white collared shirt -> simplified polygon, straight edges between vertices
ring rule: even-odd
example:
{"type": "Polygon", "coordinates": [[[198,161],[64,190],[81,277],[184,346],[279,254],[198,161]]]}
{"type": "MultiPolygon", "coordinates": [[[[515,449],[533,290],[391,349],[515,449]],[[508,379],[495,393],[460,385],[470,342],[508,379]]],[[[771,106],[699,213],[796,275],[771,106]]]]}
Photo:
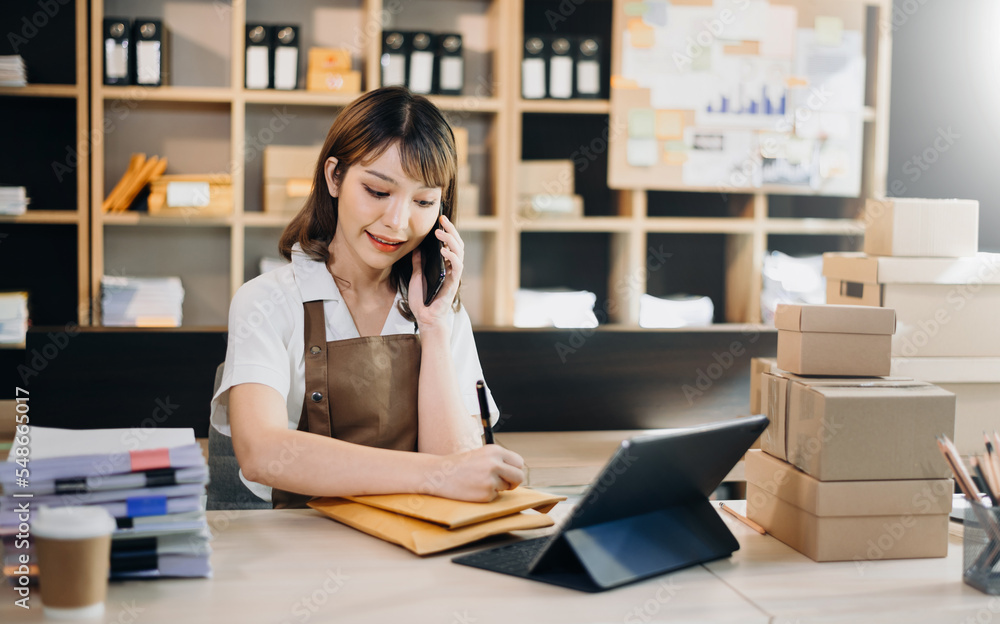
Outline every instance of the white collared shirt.
{"type": "MultiPolygon", "coordinates": [[[[291,263],[250,280],[239,288],[230,305],[227,352],[222,382],[211,403],[211,425],[224,435],[231,436],[228,409],[229,389],[241,383],[260,383],[276,389],[286,401],[288,429],[297,429],[305,393],[304,336],[304,301],[323,300],[327,342],[359,337],[359,332],[336,284],[323,262],[310,259],[297,244],[293,247],[291,263]]],[[[462,308],[452,315],[451,345],[455,371],[462,400],[469,414],[480,414],[475,384],[483,375],[468,313],[462,308]]],[[[402,297],[398,294],[382,329],[381,335],[414,334],[414,324],[402,317],[396,305],[402,297]]],[[[240,471],[241,480],[259,497],[270,501],[270,487],[246,480],[240,471]]],[[[499,413],[491,393],[487,390],[492,423],[497,421],[499,413]]]]}

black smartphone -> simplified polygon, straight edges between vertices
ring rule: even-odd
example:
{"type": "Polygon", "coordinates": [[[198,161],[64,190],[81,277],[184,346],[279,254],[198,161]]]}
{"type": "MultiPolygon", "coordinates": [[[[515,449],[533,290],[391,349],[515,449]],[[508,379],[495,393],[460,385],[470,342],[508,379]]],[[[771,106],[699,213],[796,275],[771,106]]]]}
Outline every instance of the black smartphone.
{"type": "Polygon", "coordinates": [[[424,281],[425,295],[424,306],[429,305],[439,292],[445,280],[446,272],[444,260],[440,252],[442,245],[441,241],[437,238],[435,232],[441,228],[439,220],[434,227],[420,244],[424,281]]]}

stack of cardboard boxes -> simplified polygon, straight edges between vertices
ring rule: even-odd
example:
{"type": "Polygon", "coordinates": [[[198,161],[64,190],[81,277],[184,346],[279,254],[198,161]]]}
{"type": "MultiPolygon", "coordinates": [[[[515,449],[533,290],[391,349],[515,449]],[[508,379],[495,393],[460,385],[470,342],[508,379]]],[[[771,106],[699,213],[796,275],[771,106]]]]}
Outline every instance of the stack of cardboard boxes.
{"type": "Polygon", "coordinates": [[[757,361],[759,408],[772,421],[760,440],[761,450],[752,450],[746,455],[747,515],[778,539],[817,561],[855,560],[945,556],[953,487],[949,468],[937,449],[935,436],[953,434],[955,395],[928,383],[900,377],[889,377],[891,341],[896,322],[893,309],[831,305],[779,305],[774,320],[779,330],[777,362],[757,361]]]}
{"type": "Polygon", "coordinates": [[[827,303],[886,307],[895,309],[899,326],[892,340],[892,374],[935,383],[957,395],[955,444],[962,455],[979,454],[983,449],[982,432],[1000,429],[1000,331],[996,331],[1000,312],[1000,254],[978,253],[978,202],[971,200],[934,200],[894,198],[867,201],[864,253],[829,253],[824,256],[824,274],[827,279],[827,303]]]}

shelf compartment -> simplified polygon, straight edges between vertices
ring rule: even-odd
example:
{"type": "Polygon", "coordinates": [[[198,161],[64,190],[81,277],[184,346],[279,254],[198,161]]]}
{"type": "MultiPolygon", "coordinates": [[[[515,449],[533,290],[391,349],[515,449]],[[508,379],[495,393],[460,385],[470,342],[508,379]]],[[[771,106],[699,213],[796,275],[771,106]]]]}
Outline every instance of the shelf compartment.
{"type": "Polygon", "coordinates": [[[83,100],[45,98],[0,98],[0,118],[8,120],[2,133],[5,146],[21,146],[16,149],[5,149],[0,156],[0,186],[24,186],[31,201],[28,208],[46,214],[62,207],[72,208],[66,211],[75,215],[78,204],[78,183],[84,183],[88,172],[86,162],[88,145],[82,128],[77,132],[77,108],[86,104],[83,100]]]}
{"type": "Polygon", "coordinates": [[[609,278],[612,262],[611,251],[613,234],[605,232],[526,232],[521,234],[520,287],[528,289],[541,289],[564,288],[590,291],[596,295],[595,312],[600,322],[608,322],[608,309],[611,305],[611,286],[609,278]]]}
{"type": "MultiPolygon", "coordinates": [[[[652,233],[647,236],[646,262],[646,294],[657,297],[681,294],[710,297],[714,307],[714,323],[726,322],[727,236],[722,234],[708,234],[652,233]]],[[[693,330],[701,328],[687,328],[693,330]]]]}
{"type": "Polygon", "coordinates": [[[78,229],[74,224],[0,223],[0,265],[6,268],[0,272],[0,291],[29,291],[29,313],[33,326],[47,325],[60,326],[78,321],[78,229]]]}

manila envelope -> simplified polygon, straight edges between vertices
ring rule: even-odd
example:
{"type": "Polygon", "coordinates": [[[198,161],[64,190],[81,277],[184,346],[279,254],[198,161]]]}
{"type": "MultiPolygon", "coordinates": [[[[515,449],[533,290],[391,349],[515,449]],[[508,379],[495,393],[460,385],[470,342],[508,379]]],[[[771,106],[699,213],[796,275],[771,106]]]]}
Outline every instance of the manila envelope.
{"type": "Polygon", "coordinates": [[[348,496],[343,498],[359,503],[434,523],[453,529],[533,508],[541,513],[547,513],[560,501],[566,500],[565,496],[552,495],[525,488],[519,487],[512,490],[501,491],[493,501],[486,503],[468,502],[421,494],[403,494],[356,496],[348,496]]]}
{"type": "Polygon", "coordinates": [[[346,525],[384,540],[401,546],[418,555],[434,554],[468,544],[487,537],[517,530],[527,530],[551,526],[555,523],[549,515],[516,513],[455,529],[449,529],[429,522],[339,498],[319,498],[308,502],[309,506],[346,525]]]}

